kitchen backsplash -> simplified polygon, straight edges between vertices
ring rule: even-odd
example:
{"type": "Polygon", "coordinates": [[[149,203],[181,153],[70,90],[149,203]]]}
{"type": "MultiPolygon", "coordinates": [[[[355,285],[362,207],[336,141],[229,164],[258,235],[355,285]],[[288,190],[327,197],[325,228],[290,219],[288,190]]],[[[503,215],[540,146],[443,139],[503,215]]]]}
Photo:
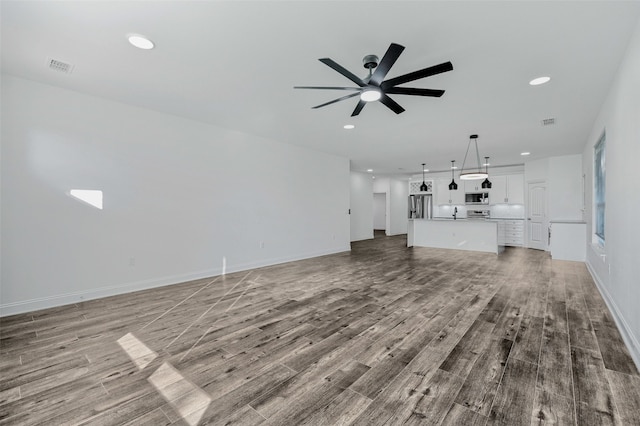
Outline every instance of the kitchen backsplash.
{"type": "Polygon", "coordinates": [[[493,218],[524,218],[524,205],[520,204],[498,204],[490,207],[490,216],[493,218]]]}
{"type": "MultiPolygon", "coordinates": [[[[517,218],[521,219],[524,218],[524,205],[520,204],[499,204],[490,206],[490,217],[495,218],[517,218]]],[[[436,205],[434,208],[433,217],[438,218],[451,218],[454,212],[454,208],[457,207],[457,218],[467,218],[467,206],[463,205],[436,205]]]]}

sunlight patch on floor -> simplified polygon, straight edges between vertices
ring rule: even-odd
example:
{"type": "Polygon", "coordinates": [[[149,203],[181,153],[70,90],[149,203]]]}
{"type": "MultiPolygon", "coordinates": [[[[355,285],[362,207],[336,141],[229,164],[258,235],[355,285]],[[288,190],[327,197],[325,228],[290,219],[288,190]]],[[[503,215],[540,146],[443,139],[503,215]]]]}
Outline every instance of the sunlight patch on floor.
{"type": "Polygon", "coordinates": [[[158,391],[173,408],[189,425],[194,426],[198,424],[212,400],[207,393],[191,382],[187,379],[169,363],[165,362],[150,376],[148,380],[158,391]]]}

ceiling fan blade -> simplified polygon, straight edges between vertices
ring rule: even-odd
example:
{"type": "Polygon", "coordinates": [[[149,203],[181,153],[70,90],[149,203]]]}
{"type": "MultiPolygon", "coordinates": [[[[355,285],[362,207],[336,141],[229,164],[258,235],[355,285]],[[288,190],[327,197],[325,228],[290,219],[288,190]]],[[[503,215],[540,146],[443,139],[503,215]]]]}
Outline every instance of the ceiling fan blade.
{"type": "Polygon", "coordinates": [[[367,102],[362,100],[360,100],[356,107],[351,115],[353,117],[359,115],[363,108],[367,102]]]}
{"type": "Polygon", "coordinates": [[[311,108],[314,109],[315,109],[323,107],[349,98],[354,97],[360,94],[359,92],[356,92],[333,100],[320,105],[318,105],[311,108]]]}
{"type": "Polygon", "coordinates": [[[358,85],[358,86],[363,87],[366,85],[361,79],[331,59],[329,58],[322,58],[318,60],[330,67],[358,85]]]}
{"type": "Polygon", "coordinates": [[[362,88],[350,87],[342,87],[322,86],[294,86],[294,89],[315,89],[336,90],[351,90],[360,91],[361,89],[362,88]]]}
{"type": "Polygon", "coordinates": [[[389,71],[405,48],[405,47],[398,44],[392,43],[389,47],[385,54],[373,73],[369,81],[369,84],[373,84],[379,86],[389,71]]]}
{"type": "Polygon", "coordinates": [[[388,96],[387,95],[383,93],[379,101],[389,108],[394,112],[397,114],[399,114],[405,111],[403,107],[402,107],[396,102],[388,96]]]}
{"type": "Polygon", "coordinates": [[[388,89],[387,88],[386,93],[389,94],[415,95],[418,96],[440,97],[444,94],[445,90],[427,89],[414,88],[400,87],[392,87],[388,89]]]}
{"type": "Polygon", "coordinates": [[[385,81],[379,86],[384,90],[405,83],[427,77],[435,75],[440,73],[447,72],[453,70],[452,62],[446,62],[441,64],[430,67],[410,73],[397,77],[385,81]]]}

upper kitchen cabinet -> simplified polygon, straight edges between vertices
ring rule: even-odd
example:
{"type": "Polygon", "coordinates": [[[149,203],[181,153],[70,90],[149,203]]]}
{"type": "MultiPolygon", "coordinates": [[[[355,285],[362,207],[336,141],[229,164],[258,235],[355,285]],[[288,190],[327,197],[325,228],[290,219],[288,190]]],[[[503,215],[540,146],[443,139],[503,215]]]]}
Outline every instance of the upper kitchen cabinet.
{"type": "Polygon", "coordinates": [[[449,190],[448,186],[451,181],[447,178],[438,178],[436,181],[436,186],[435,201],[437,205],[444,205],[449,204],[456,205],[460,205],[464,204],[464,196],[465,192],[464,187],[460,181],[456,183],[458,183],[458,190],[449,190]]]}
{"type": "Polygon", "coordinates": [[[512,174],[514,175],[492,176],[489,178],[492,183],[492,187],[490,190],[490,204],[500,204],[504,203],[511,204],[524,204],[524,174],[512,174]]]}
{"type": "Polygon", "coordinates": [[[464,192],[468,193],[479,192],[488,192],[488,189],[486,189],[482,188],[482,183],[485,179],[480,179],[476,180],[466,180],[461,182],[464,182],[464,192]]]}

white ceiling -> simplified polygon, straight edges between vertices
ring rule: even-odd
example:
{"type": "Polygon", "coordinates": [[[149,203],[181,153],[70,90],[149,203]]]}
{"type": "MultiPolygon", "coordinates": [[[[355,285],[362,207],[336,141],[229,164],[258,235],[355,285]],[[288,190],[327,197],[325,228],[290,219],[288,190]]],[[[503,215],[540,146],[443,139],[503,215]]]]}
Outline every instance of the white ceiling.
{"type": "Polygon", "coordinates": [[[613,79],[640,16],[640,2],[602,1],[469,1],[319,1],[105,1],[1,1],[2,69],[5,73],[334,154],[352,159],[352,170],[374,169],[378,173],[419,172],[422,161],[432,170],[446,170],[453,159],[462,162],[470,133],[477,133],[481,156],[490,156],[492,165],[522,164],[521,151],[531,151],[530,159],[581,152],[594,120],[613,79]],[[293,85],[353,86],[351,82],[316,59],[328,56],[357,75],[366,76],[361,59],[368,54],[382,56],[392,41],[407,47],[386,78],[392,77],[451,60],[455,70],[405,85],[447,90],[442,98],[391,95],[406,111],[398,116],[378,102],[367,105],[358,117],[351,118],[357,97],[316,110],[310,107],[341,96],[346,92],[294,90],[293,85]],[[143,33],[155,42],[157,48],[145,52],[128,45],[126,34],[143,33]],[[48,69],[48,57],[74,64],[71,75],[48,69]],[[528,80],[543,75],[552,76],[552,82],[539,87],[528,86],[528,80]],[[540,120],[555,117],[556,125],[543,127],[540,120]],[[342,129],[347,122],[357,126],[352,131],[342,129]]]}

